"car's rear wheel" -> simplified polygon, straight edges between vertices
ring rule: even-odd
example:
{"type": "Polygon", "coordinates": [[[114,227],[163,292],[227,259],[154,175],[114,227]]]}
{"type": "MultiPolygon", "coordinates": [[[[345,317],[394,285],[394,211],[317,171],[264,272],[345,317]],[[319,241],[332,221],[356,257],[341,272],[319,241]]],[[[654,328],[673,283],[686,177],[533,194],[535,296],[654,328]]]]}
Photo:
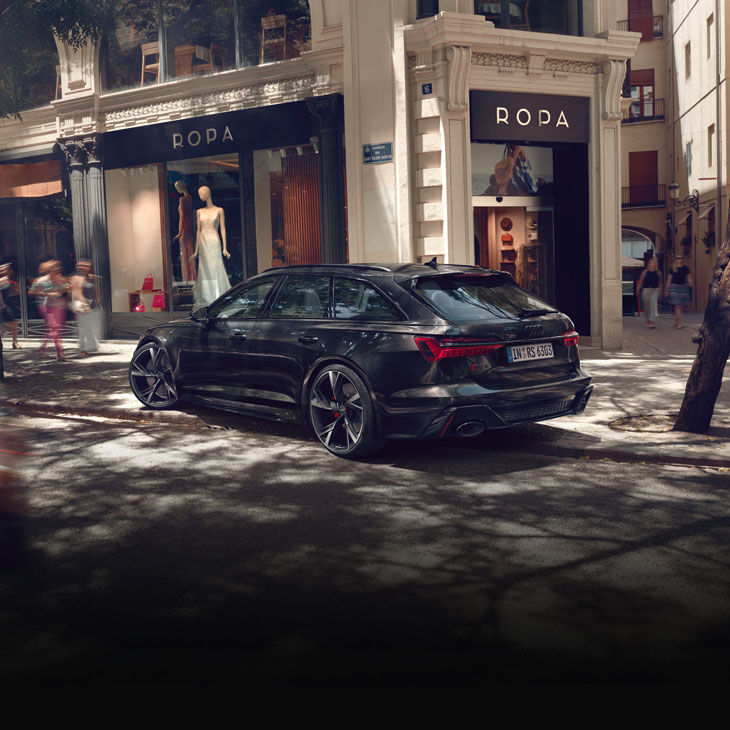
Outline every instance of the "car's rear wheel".
{"type": "Polygon", "coordinates": [[[367,387],[363,381],[352,369],[340,364],[332,364],[324,367],[316,376],[310,390],[309,399],[309,410],[310,420],[318,440],[332,453],[343,458],[353,458],[366,456],[377,452],[386,441],[378,434],[373,403],[367,387]]]}
{"type": "Polygon", "coordinates": [[[149,343],[137,349],[130,364],[129,373],[129,381],[134,394],[145,406],[156,409],[163,409],[173,407],[179,403],[178,391],[170,359],[166,349],[157,343],[149,343]]]}

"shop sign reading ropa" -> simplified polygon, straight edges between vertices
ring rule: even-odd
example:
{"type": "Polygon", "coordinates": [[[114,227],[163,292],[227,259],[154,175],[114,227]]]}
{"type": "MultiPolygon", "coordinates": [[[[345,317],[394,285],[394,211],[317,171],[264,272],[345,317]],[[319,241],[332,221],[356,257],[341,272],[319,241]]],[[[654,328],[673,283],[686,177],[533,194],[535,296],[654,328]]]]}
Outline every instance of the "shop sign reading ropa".
{"type": "Polygon", "coordinates": [[[474,90],[470,92],[471,141],[507,141],[520,140],[536,142],[558,142],[587,143],[589,139],[589,99],[584,97],[571,97],[540,94],[526,94],[507,92],[474,90]]]}

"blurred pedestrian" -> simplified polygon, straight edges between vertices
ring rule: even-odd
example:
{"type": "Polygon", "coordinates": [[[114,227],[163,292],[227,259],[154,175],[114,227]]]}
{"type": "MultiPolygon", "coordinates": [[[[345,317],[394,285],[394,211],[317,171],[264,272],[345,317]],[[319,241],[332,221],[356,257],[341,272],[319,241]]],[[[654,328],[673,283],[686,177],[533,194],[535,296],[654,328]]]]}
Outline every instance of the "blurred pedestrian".
{"type": "Polygon", "coordinates": [[[658,316],[657,307],[658,300],[661,296],[662,288],[661,276],[658,270],[658,263],[656,258],[652,258],[648,260],[646,267],[642,272],[637,284],[642,305],[646,318],[646,326],[650,328],[655,328],[655,324],[658,316]]]}
{"type": "Polygon", "coordinates": [[[61,342],[61,334],[66,318],[66,298],[70,287],[67,280],[62,276],[60,262],[56,260],[42,262],[39,268],[39,276],[33,283],[29,293],[38,297],[39,310],[44,319],[46,326],[43,339],[38,351],[39,356],[43,354],[49,339],[54,342],[58,361],[66,361],[61,342]]]}
{"type": "Polygon", "coordinates": [[[691,301],[691,294],[692,278],[689,268],[685,265],[683,256],[679,255],[674,257],[674,263],[667,277],[667,290],[669,303],[674,306],[674,328],[683,328],[682,319],[682,315],[683,307],[687,306],[691,301]]]}
{"type": "Polygon", "coordinates": [[[20,300],[20,289],[18,283],[13,279],[14,273],[10,264],[7,263],[0,265],[0,322],[3,332],[7,329],[11,333],[13,349],[19,349],[18,336],[18,321],[21,315],[20,300]]]}
{"type": "Polygon", "coordinates": [[[71,294],[71,310],[75,315],[77,320],[79,341],[78,347],[82,357],[87,357],[89,353],[98,351],[99,325],[101,298],[100,293],[96,283],[98,279],[93,273],[93,263],[87,259],[79,259],[76,265],[76,270],[70,278],[71,294]]]}

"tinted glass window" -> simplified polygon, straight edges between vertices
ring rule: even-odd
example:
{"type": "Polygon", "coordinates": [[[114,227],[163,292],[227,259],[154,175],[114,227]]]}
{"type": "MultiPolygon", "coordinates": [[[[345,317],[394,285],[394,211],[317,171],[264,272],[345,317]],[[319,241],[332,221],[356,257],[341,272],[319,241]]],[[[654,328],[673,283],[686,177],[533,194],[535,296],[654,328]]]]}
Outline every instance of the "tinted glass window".
{"type": "Polygon", "coordinates": [[[401,319],[397,311],[375,288],[364,282],[350,279],[335,278],[335,317],[339,319],[350,319],[384,321],[397,321],[401,319]]]}
{"type": "Polygon", "coordinates": [[[330,309],[330,277],[302,276],[288,276],[279,291],[271,308],[270,316],[277,318],[292,318],[319,319],[328,317],[330,309]]]}
{"type": "Polygon", "coordinates": [[[556,311],[553,307],[517,286],[512,280],[501,276],[469,277],[448,277],[429,279],[419,279],[416,286],[417,293],[434,307],[442,315],[453,322],[460,323],[527,316],[556,311]]]}
{"type": "Polygon", "coordinates": [[[278,279],[271,278],[255,284],[232,290],[210,307],[209,316],[215,318],[223,318],[247,319],[256,317],[268,293],[278,279]]]}

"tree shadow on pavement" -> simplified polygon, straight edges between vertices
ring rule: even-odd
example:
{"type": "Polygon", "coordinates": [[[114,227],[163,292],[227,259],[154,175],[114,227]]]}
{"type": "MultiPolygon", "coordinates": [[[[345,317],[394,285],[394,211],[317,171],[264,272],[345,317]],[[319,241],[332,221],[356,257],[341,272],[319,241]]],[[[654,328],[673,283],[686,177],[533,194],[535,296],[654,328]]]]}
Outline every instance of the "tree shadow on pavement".
{"type": "Polygon", "coordinates": [[[544,459],[431,444],[401,444],[371,462],[346,462],[331,456],[311,440],[201,428],[183,428],[58,420],[60,425],[25,467],[29,506],[25,530],[32,560],[23,571],[2,575],[0,675],[7,686],[33,681],[90,685],[241,686],[437,683],[603,682],[701,680],[727,667],[730,528],[724,486],[710,470],[678,470],[661,476],[648,468],[637,481],[636,467],[544,459]]]}

